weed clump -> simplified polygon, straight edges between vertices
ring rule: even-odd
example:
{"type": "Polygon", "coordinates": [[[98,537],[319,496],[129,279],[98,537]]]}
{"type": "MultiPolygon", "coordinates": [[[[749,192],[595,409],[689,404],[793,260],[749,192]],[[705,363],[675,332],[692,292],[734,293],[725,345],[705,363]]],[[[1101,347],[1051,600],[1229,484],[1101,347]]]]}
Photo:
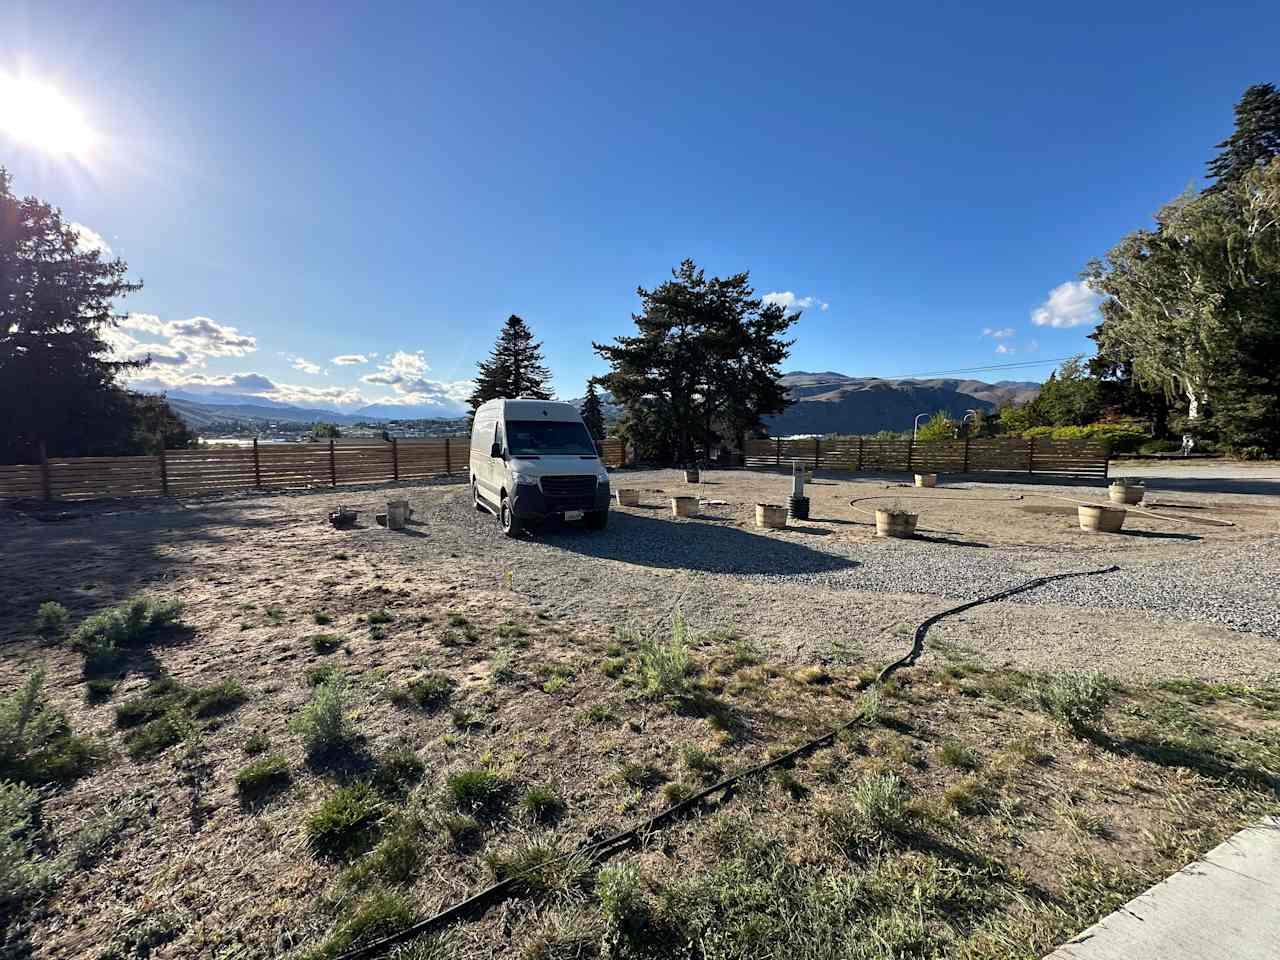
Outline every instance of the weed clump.
{"type": "Polygon", "coordinates": [[[687,630],[683,617],[678,610],[673,618],[670,637],[664,643],[651,638],[643,638],[638,645],[637,668],[642,695],[650,699],[660,699],[676,697],[686,692],[689,678],[693,671],[693,661],[689,650],[687,630]]]}
{"type": "Polygon", "coordinates": [[[74,734],[64,714],[50,707],[43,696],[44,671],[35,671],[18,691],[0,700],[0,780],[12,780],[37,785],[55,782],[65,783],[84,775],[102,760],[103,754],[100,748],[87,739],[74,734]]]}
{"type": "Polygon", "coordinates": [[[1077,733],[1096,724],[1109,702],[1113,684],[1105,675],[1096,671],[1081,673],[1066,673],[1053,676],[1041,684],[1038,691],[1038,701],[1042,708],[1062,726],[1077,733]]]}
{"type": "Polygon", "coordinates": [[[310,955],[310,960],[327,960],[405,929],[417,920],[418,915],[409,902],[402,894],[384,889],[375,889],[361,900],[348,916],[338,922],[322,946],[310,955]]]}
{"type": "Polygon", "coordinates": [[[291,723],[291,727],[301,738],[308,755],[314,759],[349,745],[355,739],[355,732],[346,714],[346,701],[344,683],[340,677],[334,677],[322,683],[315,689],[311,700],[291,723]]]}
{"type": "Polygon", "coordinates": [[[527,896],[551,893],[568,894],[581,887],[586,879],[589,865],[582,857],[566,855],[553,844],[543,841],[534,841],[507,849],[487,853],[484,859],[497,881],[513,880],[517,895],[527,896]]]}
{"type": "Polygon", "coordinates": [[[287,787],[291,781],[291,775],[287,762],[284,757],[278,754],[271,754],[252,762],[237,773],[235,780],[237,792],[244,801],[253,803],[262,801],[287,787]]]}
{"type": "Polygon", "coordinates": [[[527,789],[521,801],[521,806],[527,816],[538,822],[546,823],[556,818],[565,808],[565,804],[555,790],[547,786],[533,785],[527,789]]]}
{"type": "Polygon", "coordinates": [[[41,857],[38,848],[40,838],[39,819],[40,794],[27,784],[0,781],[0,911],[6,912],[11,905],[18,904],[52,887],[56,880],[56,865],[41,857]]]}
{"type": "Polygon", "coordinates": [[[307,818],[305,829],[309,847],[315,855],[330,859],[349,860],[363,853],[371,847],[384,811],[382,800],[370,784],[358,781],[347,786],[341,787],[323,801],[307,818]]]}
{"type": "Polygon", "coordinates": [[[52,643],[61,639],[65,635],[69,615],[67,609],[61,604],[55,601],[46,601],[39,606],[33,625],[35,633],[46,643],[52,643]]]}
{"type": "Polygon", "coordinates": [[[415,679],[401,687],[395,688],[390,695],[391,702],[398,706],[417,706],[429,712],[445,707],[452,697],[454,682],[447,675],[432,673],[415,679]]]}
{"type": "Polygon", "coordinates": [[[317,654],[326,655],[334,652],[342,646],[345,641],[343,637],[336,634],[323,633],[312,635],[308,638],[312,648],[317,654]]]}
{"type": "Polygon", "coordinates": [[[156,600],[140,597],[135,597],[117,606],[94,614],[82,621],[71,634],[71,647],[84,655],[86,671],[90,673],[106,672],[118,664],[123,649],[138,646],[151,639],[164,628],[178,622],[183,607],[177,600],[156,600]]]}
{"type": "Polygon", "coordinates": [[[385,796],[397,798],[407,795],[414,785],[421,780],[425,770],[425,764],[413,750],[407,746],[399,746],[388,749],[377,758],[372,784],[385,796]]]}
{"type": "Polygon", "coordinates": [[[447,778],[446,787],[448,798],[456,809],[467,813],[491,815],[499,811],[505,800],[509,785],[505,779],[492,771],[484,769],[471,769],[452,774],[447,778]]]}

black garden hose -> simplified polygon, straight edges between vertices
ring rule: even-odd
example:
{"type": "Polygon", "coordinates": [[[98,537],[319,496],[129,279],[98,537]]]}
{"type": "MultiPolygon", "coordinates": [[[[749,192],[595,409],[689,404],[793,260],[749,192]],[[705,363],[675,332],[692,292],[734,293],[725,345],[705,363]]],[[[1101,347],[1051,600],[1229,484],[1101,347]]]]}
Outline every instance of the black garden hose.
{"type": "MultiPolygon", "coordinates": [[[[458,903],[401,931],[343,953],[337,960],[368,960],[411,940],[437,932],[455,921],[477,914],[517,893],[524,879],[533,873],[555,863],[578,857],[600,862],[627,848],[642,838],[692,810],[713,794],[730,789],[739,782],[790,762],[832,740],[841,732],[861,722],[861,717],[855,717],[780,756],[732,775],[667,808],[650,818],[608,838],[582,845],[575,850],[546,861],[537,868],[501,880],[458,903]]],[[[1017,586],[958,605],[931,616],[916,628],[912,649],[907,655],[885,667],[877,677],[877,682],[884,682],[898,669],[915,664],[923,652],[925,635],[932,626],[944,618],[982,604],[993,602],[1055,581],[1074,577],[1099,575],[1116,571],[1120,568],[1113,565],[1108,567],[1039,577],[1017,586]]]]}

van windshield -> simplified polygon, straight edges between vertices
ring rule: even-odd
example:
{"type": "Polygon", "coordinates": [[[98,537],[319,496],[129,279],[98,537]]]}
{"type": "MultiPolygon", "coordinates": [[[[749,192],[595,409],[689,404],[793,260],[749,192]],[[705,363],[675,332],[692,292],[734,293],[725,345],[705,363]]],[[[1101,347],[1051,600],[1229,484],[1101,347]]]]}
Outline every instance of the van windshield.
{"type": "Polygon", "coordinates": [[[538,420],[534,421],[506,421],[506,438],[508,453],[513,456],[564,455],[597,455],[589,433],[580,421],[559,421],[538,420]]]}

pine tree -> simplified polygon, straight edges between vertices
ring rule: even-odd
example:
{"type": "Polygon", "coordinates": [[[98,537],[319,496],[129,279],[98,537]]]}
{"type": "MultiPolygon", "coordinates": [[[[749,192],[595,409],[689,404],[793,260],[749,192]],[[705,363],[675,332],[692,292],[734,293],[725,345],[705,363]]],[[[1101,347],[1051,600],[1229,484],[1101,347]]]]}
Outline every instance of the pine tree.
{"type": "Polygon", "coordinates": [[[605,438],[605,427],[602,407],[600,399],[596,389],[596,382],[593,378],[587,381],[587,390],[580,411],[583,421],[589,432],[598,445],[605,438]]]}
{"type": "Polygon", "coordinates": [[[120,259],[104,261],[100,251],[81,248],[78,235],[58,209],[34,197],[19,199],[11,191],[11,175],[0,167],[0,411],[0,462],[35,462],[42,442],[50,455],[71,456],[132,452],[139,408],[116,383],[122,372],[144,366],[146,361],[112,362],[105,335],[120,319],[113,311],[114,300],[142,287],[126,279],[127,265],[120,259]]]}
{"type": "Polygon", "coordinates": [[[1215,191],[1223,189],[1227,184],[1239,181],[1250,171],[1257,167],[1264,166],[1280,154],[1280,92],[1272,83],[1250,85],[1235,107],[1235,130],[1230,137],[1215,146],[1223,152],[1207,163],[1209,175],[1217,180],[1208,190],[1215,191]]]}
{"type": "Polygon", "coordinates": [[[551,399],[548,383],[551,375],[543,360],[540,343],[534,342],[531,330],[521,318],[513,314],[508,318],[499,335],[488,360],[479,362],[475,389],[468,400],[473,411],[485,402],[494,399],[519,397],[546,400],[551,399]]]}

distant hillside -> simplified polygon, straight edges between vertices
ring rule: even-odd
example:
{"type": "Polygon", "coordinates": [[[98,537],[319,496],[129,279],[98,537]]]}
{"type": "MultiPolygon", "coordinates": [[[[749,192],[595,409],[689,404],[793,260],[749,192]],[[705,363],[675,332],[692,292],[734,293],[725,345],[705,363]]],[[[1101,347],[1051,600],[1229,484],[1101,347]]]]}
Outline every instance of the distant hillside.
{"type": "Polygon", "coordinates": [[[970,408],[991,411],[1001,405],[1026,402],[1038,394],[1040,383],[1026,381],[1001,381],[994,384],[976,380],[942,379],[918,380],[887,380],[875,378],[856,378],[833,372],[795,372],[785,374],[782,379],[795,402],[782,414],[764,419],[771,435],[843,433],[854,434],[911,430],[916,414],[944,411],[959,420],[970,408]]]}

